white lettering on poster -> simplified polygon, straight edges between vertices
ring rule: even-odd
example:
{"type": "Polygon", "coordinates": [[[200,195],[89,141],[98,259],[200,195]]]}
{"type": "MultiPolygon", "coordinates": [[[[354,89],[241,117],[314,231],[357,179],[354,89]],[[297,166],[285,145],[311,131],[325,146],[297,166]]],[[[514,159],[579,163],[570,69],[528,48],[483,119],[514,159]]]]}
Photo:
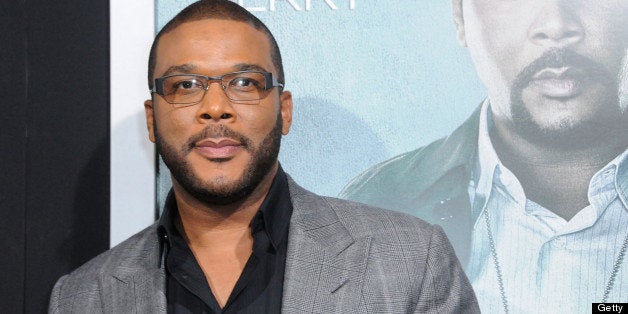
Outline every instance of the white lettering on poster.
{"type": "Polygon", "coordinates": [[[347,3],[349,10],[355,10],[357,0],[237,0],[238,4],[251,12],[260,12],[269,11],[273,12],[279,9],[291,8],[297,11],[310,11],[314,9],[326,8],[332,10],[337,10],[346,8],[347,3]],[[283,3],[287,5],[276,5],[279,3],[283,3]]]}

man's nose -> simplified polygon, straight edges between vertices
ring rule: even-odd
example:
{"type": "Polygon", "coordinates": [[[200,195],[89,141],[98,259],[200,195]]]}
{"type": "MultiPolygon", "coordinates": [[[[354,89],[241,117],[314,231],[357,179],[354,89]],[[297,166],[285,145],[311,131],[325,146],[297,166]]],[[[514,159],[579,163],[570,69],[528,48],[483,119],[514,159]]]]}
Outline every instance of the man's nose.
{"type": "Polygon", "coordinates": [[[581,41],[585,35],[584,29],[577,14],[576,8],[578,5],[577,1],[569,0],[545,0],[539,10],[536,18],[529,30],[528,37],[535,44],[541,46],[557,47],[558,48],[573,45],[581,41]]]}
{"type": "Polygon", "coordinates": [[[221,81],[208,81],[208,87],[201,101],[196,117],[200,123],[205,123],[211,120],[218,122],[222,120],[230,120],[235,119],[236,113],[229,98],[227,96],[221,85],[221,81]]]}

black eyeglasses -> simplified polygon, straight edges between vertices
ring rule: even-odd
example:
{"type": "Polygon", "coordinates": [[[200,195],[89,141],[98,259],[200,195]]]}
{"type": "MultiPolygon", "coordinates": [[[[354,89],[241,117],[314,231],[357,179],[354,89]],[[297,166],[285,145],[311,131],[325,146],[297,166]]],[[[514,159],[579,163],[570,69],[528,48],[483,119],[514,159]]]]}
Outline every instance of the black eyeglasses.
{"type": "Polygon", "coordinates": [[[218,76],[211,77],[197,74],[173,75],[166,76],[155,79],[153,88],[151,92],[162,96],[168,103],[182,107],[196,104],[201,102],[212,81],[218,81],[226,95],[233,102],[254,104],[258,101],[268,96],[273,87],[278,87],[283,88],[283,85],[276,80],[271,73],[259,71],[239,71],[218,76]]]}

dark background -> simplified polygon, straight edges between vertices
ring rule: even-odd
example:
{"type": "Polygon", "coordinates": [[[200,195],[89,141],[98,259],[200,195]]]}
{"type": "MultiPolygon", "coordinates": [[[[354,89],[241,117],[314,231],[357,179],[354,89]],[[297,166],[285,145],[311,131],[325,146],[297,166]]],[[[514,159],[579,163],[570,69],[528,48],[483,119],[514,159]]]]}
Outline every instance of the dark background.
{"type": "Polygon", "coordinates": [[[0,1],[0,110],[0,246],[1,262],[0,313],[42,313],[46,312],[50,291],[57,278],[109,247],[109,2],[102,0],[40,1],[0,1]]]}

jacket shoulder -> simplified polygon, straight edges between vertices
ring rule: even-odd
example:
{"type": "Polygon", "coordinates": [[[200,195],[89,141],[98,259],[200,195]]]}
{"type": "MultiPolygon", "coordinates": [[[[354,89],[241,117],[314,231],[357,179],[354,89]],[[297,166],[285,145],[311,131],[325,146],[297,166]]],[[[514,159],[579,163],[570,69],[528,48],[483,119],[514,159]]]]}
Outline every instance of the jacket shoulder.
{"type": "Polygon", "coordinates": [[[444,142],[446,138],[442,138],[420,148],[399,155],[375,165],[369,168],[357,176],[348,183],[339,194],[338,197],[377,206],[383,206],[388,204],[388,202],[380,202],[377,200],[385,200],[395,195],[395,191],[401,191],[415,180],[425,166],[426,157],[432,155],[444,142]]]}
{"type": "Polygon", "coordinates": [[[452,133],[427,145],[405,153],[373,166],[349,182],[340,194],[340,197],[376,206],[404,211],[414,211],[417,204],[421,203],[425,197],[423,195],[438,181],[453,174],[454,180],[445,180],[449,183],[455,184],[460,183],[460,176],[468,176],[477,152],[477,139],[480,111],[479,107],[469,118],[452,133]]]}
{"type": "MultiPolygon", "coordinates": [[[[88,312],[101,310],[101,302],[102,280],[108,276],[115,276],[116,270],[121,269],[135,267],[142,264],[147,264],[149,257],[157,254],[158,241],[157,240],[156,225],[153,224],[114,247],[100,254],[70,273],[60,278],[56,283],[51,294],[49,310],[50,313],[65,312],[88,312]]],[[[156,261],[154,267],[158,266],[156,261]]]]}
{"type": "Polygon", "coordinates": [[[382,182],[388,183],[397,181],[399,177],[407,173],[407,171],[417,167],[423,161],[425,156],[435,151],[436,147],[439,147],[445,138],[441,138],[425,146],[406,152],[374,165],[369,168],[352,180],[341,193],[345,193],[360,186],[360,184],[382,182]]]}

